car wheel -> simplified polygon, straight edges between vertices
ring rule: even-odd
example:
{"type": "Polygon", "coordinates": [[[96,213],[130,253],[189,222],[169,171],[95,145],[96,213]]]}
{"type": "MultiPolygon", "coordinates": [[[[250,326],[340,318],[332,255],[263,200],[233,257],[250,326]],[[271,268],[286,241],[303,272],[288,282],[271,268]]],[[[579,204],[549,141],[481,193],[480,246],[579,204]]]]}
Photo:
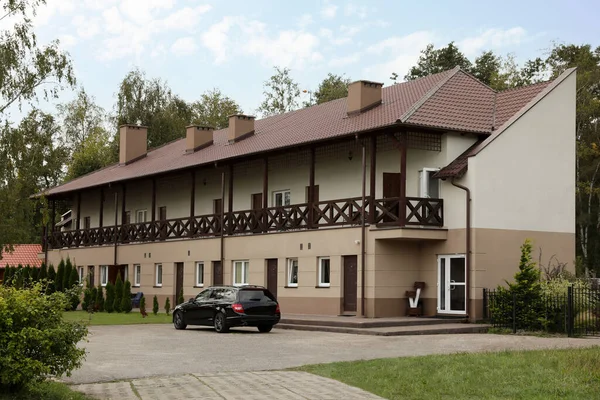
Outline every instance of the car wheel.
{"type": "Polygon", "coordinates": [[[176,311],[173,318],[174,318],[174,325],[175,329],[180,330],[186,329],[187,325],[184,322],[183,315],[181,311],[176,311]]]}
{"type": "Polygon", "coordinates": [[[219,312],[215,315],[214,320],[214,328],[216,332],[220,333],[224,333],[228,332],[229,328],[227,322],[225,314],[221,312],[219,312]]]}
{"type": "Polygon", "coordinates": [[[267,333],[269,332],[273,329],[273,325],[259,325],[258,328],[259,332],[263,333],[267,333]]]}

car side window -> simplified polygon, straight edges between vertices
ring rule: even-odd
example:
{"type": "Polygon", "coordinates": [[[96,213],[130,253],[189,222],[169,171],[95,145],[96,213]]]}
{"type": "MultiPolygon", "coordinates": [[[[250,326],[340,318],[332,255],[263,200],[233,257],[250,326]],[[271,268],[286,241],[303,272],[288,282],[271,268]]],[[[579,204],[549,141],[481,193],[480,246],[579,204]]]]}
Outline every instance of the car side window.
{"type": "Polygon", "coordinates": [[[204,301],[208,300],[211,296],[211,293],[214,291],[210,289],[207,289],[201,292],[197,295],[195,300],[198,302],[204,301]]]}

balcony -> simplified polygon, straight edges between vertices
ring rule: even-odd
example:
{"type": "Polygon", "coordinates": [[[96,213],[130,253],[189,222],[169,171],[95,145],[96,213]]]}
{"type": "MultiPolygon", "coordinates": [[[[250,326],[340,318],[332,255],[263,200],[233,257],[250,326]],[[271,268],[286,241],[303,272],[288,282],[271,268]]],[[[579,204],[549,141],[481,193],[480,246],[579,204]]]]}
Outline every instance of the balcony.
{"type": "MultiPolygon", "coordinates": [[[[315,229],[342,226],[360,226],[362,222],[363,199],[359,197],[353,198],[317,202],[313,204],[307,203],[261,209],[230,212],[222,214],[213,214],[159,221],[56,232],[52,232],[45,240],[49,249],[70,248],[171,240],[175,239],[213,237],[315,229]]],[[[403,227],[408,226],[440,227],[444,225],[442,199],[406,197],[405,203],[399,198],[373,199],[367,196],[364,203],[366,225],[403,227]]]]}

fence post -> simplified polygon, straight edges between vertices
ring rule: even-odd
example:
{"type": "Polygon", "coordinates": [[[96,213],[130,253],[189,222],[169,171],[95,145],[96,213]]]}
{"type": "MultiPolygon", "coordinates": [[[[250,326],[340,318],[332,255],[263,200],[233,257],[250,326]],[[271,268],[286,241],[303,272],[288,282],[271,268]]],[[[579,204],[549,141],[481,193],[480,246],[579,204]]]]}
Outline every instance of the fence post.
{"type": "Polygon", "coordinates": [[[484,320],[488,320],[489,315],[488,314],[488,290],[487,288],[483,288],[483,318],[484,320]]]}
{"type": "Polygon", "coordinates": [[[517,330],[516,317],[516,292],[513,291],[512,294],[512,322],[513,334],[516,334],[517,330]]]}
{"type": "Polygon", "coordinates": [[[573,336],[574,321],[573,310],[573,287],[571,284],[568,288],[567,299],[567,333],[569,337],[573,336]]]}

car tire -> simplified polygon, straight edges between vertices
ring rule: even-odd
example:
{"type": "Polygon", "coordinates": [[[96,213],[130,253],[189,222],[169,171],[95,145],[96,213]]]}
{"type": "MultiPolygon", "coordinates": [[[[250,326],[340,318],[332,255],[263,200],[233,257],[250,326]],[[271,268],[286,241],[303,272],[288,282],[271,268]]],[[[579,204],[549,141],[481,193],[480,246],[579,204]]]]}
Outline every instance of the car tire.
{"type": "Polygon", "coordinates": [[[215,314],[214,321],[214,328],[216,332],[221,333],[225,333],[229,331],[229,327],[227,323],[226,315],[222,312],[219,312],[215,314]]]}
{"type": "Polygon", "coordinates": [[[258,328],[259,332],[264,333],[268,333],[273,329],[273,325],[259,325],[258,328]]]}
{"type": "Polygon", "coordinates": [[[173,316],[174,325],[175,329],[179,330],[183,330],[187,328],[187,324],[184,323],[183,313],[180,311],[176,311],[173,316]]]}

